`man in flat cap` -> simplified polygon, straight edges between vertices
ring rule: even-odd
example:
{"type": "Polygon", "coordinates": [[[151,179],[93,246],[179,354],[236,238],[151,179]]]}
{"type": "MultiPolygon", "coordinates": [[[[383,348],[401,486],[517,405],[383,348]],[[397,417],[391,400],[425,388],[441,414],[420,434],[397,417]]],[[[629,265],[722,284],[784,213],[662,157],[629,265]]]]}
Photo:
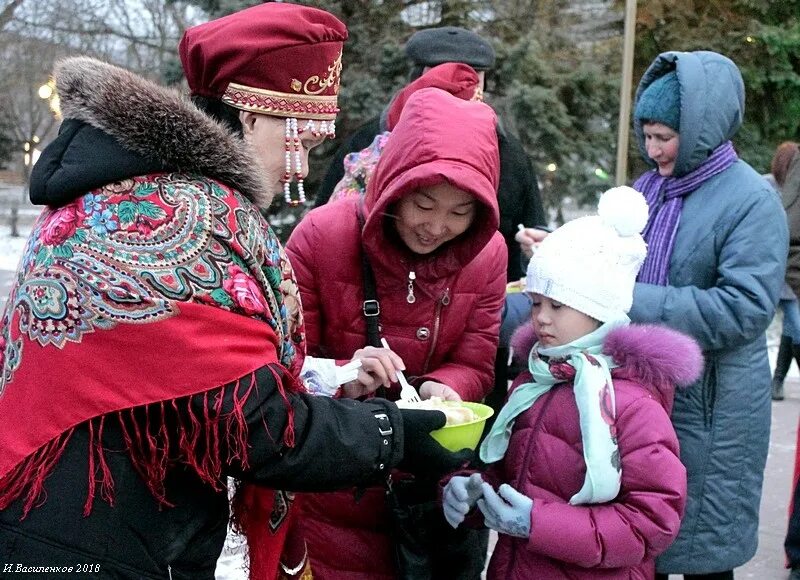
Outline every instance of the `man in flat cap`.
{"type": "Polygon", "coordinates": [[[0,550],[12,571],[59,577],[90,574],[100,578],[155,578],[212,580],[229,521],[228,477],[243,481],[236,516],[248,536],[251,572],[257,578],[276,578],[290,495],[276,489],[322,491],[382,481],[394,466],[443,473],[465,459],[446,452],[428,434],[446,423],[443,412],[404,410],[381,398],[363,402],[308,395],[298,380],[305,352],[303,320],[293,269],[261,212],[281,190],[290,202],[302,199],[308,151],[333,131],[346,27],[331,14],[311,7],[269,2],[187,30],[179,53],[197,108],[178,92],[91,57],[75,57],[61,61],[54,72],[64,117],[59,137],[46,148],[32,171],[30,190],[33,203],[47,205],[31,235],[0,328],[0,550]]]}
{"type": "Polygon", "coordinates": [[[405,54],[411,64],[411,80],[421,76],[425,69],[449,62],[459,62],[471,66],[483,78],[484,72],[491,69],[495,63],[495,52],[491,44],[477,34],[469,30],[458,27],[448,26],[420,30],[410,37],[405,46],[405,54]]]}

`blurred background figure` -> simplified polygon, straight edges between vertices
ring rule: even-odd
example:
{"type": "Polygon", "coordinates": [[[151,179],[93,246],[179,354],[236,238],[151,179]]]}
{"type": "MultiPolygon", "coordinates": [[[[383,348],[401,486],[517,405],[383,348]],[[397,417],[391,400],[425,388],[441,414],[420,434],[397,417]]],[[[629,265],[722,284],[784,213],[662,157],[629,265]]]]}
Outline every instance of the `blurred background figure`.
{"type": "MultiPolygon", "coordinates": [[[[771,171],[775,186],[781,194],[788,221],[790,238],[784,290],[784,295],[779,303],[783,309],[783,328],[778,356],[772,383],[772,400],[780,400],[784,398],[783,382],[793,359],[800,361],[800,345],[798,339],[798,330],[800,330],[800,313],[797,296],[800,291],[800,204],[798,200],[800,193],[800,148],[796,142],[787,141],[779,145],[772,160],[771,171]]],[[[784,543],[787,563],[791,570],[790,580],[800,580],[800,485],[800,444],[796,451],[793,483],[794,491],[790,504],[788,528],[784,543]]],[[[798,432],[798,443],[800,443],[800,426],[798,432]]]]}
{"type": "Polygon", "coordinates": [[[789,253],[787,263],[785,281],[779,304],[783,314],[783,324],[778,354],[772,381],[772,399],[776,401],[784,400],[784,381],[789,370],[793,359],[797,361],[800,368],[800,308],[797,297],[800,290],[800,204],[798,200],[800,193],[800,149],[795,142],[787,141],[778,146],[771,164],[771,174],[767,178],[781,195],[789,226],[789,253]]]}

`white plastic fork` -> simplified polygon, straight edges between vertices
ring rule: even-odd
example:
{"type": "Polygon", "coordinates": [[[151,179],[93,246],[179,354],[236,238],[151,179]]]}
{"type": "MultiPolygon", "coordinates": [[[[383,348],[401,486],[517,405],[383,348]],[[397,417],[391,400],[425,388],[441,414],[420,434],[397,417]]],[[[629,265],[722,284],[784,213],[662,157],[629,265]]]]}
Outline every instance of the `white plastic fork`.
{"type": "MultiPolygon", "coordinates": [[[[400,396],[401,400],[408,402],[420,402],[421,400],[415,388],[408,383],[402,371],[398,369],[395,370],[400,386],[401,384],[401,391],[400,396]]],[[[385,338],[381,338],[381,343],[384,348],[391,350],[385,338]]]]}

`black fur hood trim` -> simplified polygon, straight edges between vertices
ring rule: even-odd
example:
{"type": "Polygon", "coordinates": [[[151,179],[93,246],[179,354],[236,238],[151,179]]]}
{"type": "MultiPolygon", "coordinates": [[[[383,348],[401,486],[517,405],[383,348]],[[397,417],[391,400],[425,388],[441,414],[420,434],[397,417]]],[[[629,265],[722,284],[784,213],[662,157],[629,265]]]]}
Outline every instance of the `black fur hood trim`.
{"type": "Polygon", "coordinates": [[[57,63],[54,75],[64,118],[81,121],[111,136],[124,148],[170,170],[197,174],[216,179],[232,187],[260,207],[267,208],[272,198],[264,170],[243,140],[199,109],[179,91],[161,86],[123,69],[89,57],[71,57],[57,63]]]}

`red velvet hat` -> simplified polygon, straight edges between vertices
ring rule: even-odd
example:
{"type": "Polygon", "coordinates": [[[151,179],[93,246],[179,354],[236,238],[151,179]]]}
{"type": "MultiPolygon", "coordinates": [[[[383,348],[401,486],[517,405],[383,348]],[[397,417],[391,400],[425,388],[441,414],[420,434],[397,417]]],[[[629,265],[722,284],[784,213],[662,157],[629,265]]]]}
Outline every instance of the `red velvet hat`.
{"type": "Polygon", "coordinates": [[[346,26],[329,12],[305,6],[273,2],[258,5],[186,30],[179,46],[180,59],[192,94],[221,99],[233,107],[275,116],[332,121],[338,112],[337,101],[342,63],[342,46],[347,37],[346,26]]]}

